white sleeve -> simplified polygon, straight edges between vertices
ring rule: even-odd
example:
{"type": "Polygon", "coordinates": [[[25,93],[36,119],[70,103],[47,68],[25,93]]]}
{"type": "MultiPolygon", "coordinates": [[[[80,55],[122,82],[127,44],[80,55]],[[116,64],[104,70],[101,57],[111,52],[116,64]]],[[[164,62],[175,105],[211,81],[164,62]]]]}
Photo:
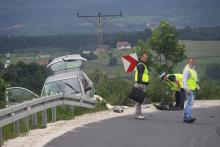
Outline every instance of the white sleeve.
{"type": "Polygon", "coordinates": [[[183,74],[183,85],[184,89],[188,89],[187,78],[188,80],[189,74],[190,74],[188,69],[184,69],[183,74]]]}

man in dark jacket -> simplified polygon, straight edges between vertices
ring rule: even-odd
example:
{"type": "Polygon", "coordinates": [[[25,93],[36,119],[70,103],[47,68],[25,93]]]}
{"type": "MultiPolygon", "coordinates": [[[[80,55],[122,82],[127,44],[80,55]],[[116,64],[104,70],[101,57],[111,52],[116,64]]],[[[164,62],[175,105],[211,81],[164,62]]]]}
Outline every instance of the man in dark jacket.
{"type": "MultiPolygon", "coordinates": [[[[135,77],[135,87],[139,88],[140,89],[144,92],[146,92],[147,85],[149,84],[149,73],[146,65],[148,58],[148,56],[146,52],[144,52],[143,54],[142,52],[142,56],[141,54],[140,60],[136,67],[138,68],[136,68],[135,77]]],[[[141,111],[141,103],[138,103],[137,101],[135,113],[135,117],[138,119],[144,119],[144,117],[141,111]]]]}

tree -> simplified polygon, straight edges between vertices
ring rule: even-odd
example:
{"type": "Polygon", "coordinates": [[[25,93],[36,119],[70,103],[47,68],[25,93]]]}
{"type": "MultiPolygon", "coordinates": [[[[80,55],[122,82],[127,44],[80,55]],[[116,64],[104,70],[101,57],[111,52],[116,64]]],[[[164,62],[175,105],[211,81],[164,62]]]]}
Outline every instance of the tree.
{"type": "Polygon", "coordinates": [[[0,74],[4,69],[4,65],[1,61],[0,64],[0,74]]]}
{"type": "Polygon", "coordinates": [[[6,103],[5,98],[6,88],[6,84],[2,78],[0,76],[0,108],[5,108],[6,103]]]}
{"type": "Polygon", "coordinates": [[[35,92],[36,93],[40,94],[41,90],[45,80],[48,75],[48,73],[45,67],[37,64],[38,63],[33,63],[27,64],[21,61],[15,65],[11,65],[4,71],[2,76],[3,78],[4,79],[9,82],[10,86],[23,87],[35,92]]]}
{"type": "Polygon", "coordinates": [[[156,71],[160,73],[160,72],[164,71],[169,72],[173,72],[174,67],[186,57],[184,48],[186,47],[184,45],[179,43],[177,37],[177,32],[175,26],[172,25],[167,21],[164,20],[160,22],[160,26],[154,29],[150,37],[147,42],[147,47],[149,47],[154,53],[154,59],[156,63],[159,63],[159,66],[157,66],[156,71]]]}

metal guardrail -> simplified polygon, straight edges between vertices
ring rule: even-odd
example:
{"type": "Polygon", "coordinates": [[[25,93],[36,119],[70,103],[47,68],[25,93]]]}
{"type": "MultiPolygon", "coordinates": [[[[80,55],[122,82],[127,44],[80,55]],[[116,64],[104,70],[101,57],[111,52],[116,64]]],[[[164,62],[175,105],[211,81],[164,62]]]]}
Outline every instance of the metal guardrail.
{"type": "Polygon", "coordinates": [[[51,108],[52,110],[52,122],[56,122],[56,106],[63,105],[77,106],[89,108],[94,108],[96,103],[95,100],[74,95],[68,94],[62,93],[64,94],[58,94],[50,96],[38,98],[33,100],[21,103],[14,106],[11,106],[7,108],[0,110],[0,145],[1,147],[3,141],[3,137],[2,128],[6,125],[12,123],[14,123],[16,133],[19,133],[19,120],[23,118],[27,118],[26,124],[28,129],[29,123],[28,125],[29,120],[28,117],[32,115],[32,123],[35,128],[37,125],[37,113],[41,111],[42,111],[42,123],[43,127],[47,127],[47,112],[46,110],[51,108]]]}

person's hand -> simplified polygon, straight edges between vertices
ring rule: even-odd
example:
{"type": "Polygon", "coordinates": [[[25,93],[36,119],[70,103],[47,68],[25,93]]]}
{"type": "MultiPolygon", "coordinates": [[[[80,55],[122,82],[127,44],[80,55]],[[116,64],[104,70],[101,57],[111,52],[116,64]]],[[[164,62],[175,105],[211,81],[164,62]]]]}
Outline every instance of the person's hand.
{"type": "Polygon", "coordinates": [[[189,89],[185,89],[186,94],[190,94],[190,90],[189,89]]]}
{"type": "Polygon", "coordinates": [[[173,91],[172,96],[174,99],[175,97],[175,93],[173,91]]]}
{"type": "Polygon", "coordinates": [[[197,89],[199,94],[200,92],[201,94],[201,89],[200,88],[197,89]]]}

